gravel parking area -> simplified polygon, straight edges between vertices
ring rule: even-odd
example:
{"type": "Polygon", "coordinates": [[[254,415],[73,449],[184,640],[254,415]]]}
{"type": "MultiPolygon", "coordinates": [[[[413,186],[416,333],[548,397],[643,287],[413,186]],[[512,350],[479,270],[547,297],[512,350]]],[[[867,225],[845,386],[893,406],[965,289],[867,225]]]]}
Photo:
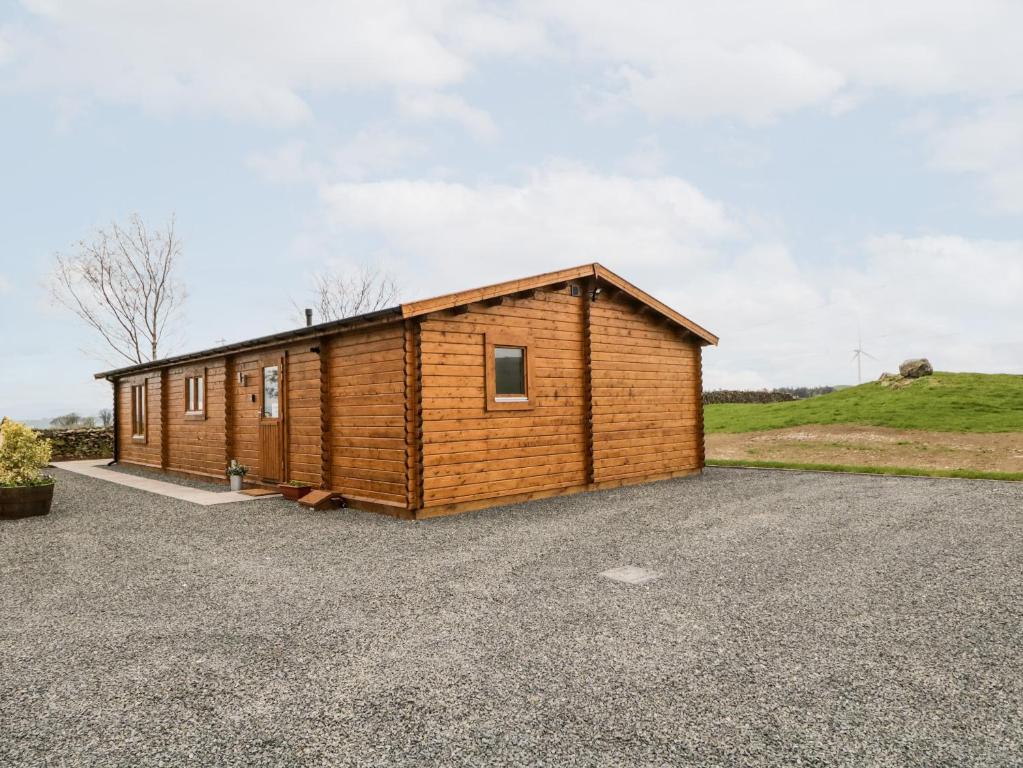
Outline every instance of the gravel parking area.
{"type": "Polygon", "coordinates": [[[49,517],[0,524],[0,765],[236,766],[245,765],[1020,765],[1023,752],[1023,484],[714,469],[702,476],[413,523],[347,510],[317,514],[277,499],[203,508],[59,471],[55,509],[49,517]],[[656,571],[661,576],[638,587],[609,580],[598,574],[624,564],[656,571]]]}

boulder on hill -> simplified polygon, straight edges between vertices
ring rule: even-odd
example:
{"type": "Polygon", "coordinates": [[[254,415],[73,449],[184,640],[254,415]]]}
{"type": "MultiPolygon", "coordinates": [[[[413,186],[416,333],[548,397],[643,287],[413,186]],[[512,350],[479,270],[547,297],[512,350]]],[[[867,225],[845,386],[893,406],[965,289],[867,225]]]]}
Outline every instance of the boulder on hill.
{"type": "Polygon", "coordinates": [[[929,361],[924,358],[919,359],[912,359],[904,361],[900,366],[900,374],[904,377],[914,379],[933,374],[933,369],[929,361]]]}
{"type": "Polygon", "coordinates": [[[913,380],[899,374],[886,372],[882,373],[878,381],[882,387],[900,389],[909,386],[913,380]]]}

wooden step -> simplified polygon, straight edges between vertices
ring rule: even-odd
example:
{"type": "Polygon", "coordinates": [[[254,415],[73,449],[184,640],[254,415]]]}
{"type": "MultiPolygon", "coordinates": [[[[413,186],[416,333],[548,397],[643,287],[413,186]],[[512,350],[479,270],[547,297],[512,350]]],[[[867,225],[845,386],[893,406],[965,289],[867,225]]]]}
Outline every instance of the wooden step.
{"type": "Polygon", "coordinates": [[[299,504],[318,510],[322,510],[331,508],[335,506],[335,498],[338,496],[334,492],[321,490],[312,490],[298,500],[299,504]]]}

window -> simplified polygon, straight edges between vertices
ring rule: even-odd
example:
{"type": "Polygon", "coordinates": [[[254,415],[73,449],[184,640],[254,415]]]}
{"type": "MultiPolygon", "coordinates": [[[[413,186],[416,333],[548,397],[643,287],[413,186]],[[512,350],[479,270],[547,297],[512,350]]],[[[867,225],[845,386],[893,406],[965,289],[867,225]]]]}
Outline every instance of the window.
{"type": "Polygon", "coordinates": [[[511,331],[492,331],[485,335],[486,379],[487,410],[514,410],[533,408],[532,367],[530,363],[530,351],[531,340],[528,334],[511,331]]]}
{"type": "Polygon", "coordinates": [[[144,381],[142,384],[131,386],[131,394],[132,438],[138,440],[144,440],[146,433],[146,386],[144,381]]]}
{"type": "Polygon", "coordinates": [[[205,371],[185,377],[185,414],[191,416],[197,416],[201,417],[205,415],[205,371]]]}
{"type": "Polygon", "coordinates": [[[275,419],[279,417],[279,370],[278,366],[268,366],[263,368],[262,418],[275,419]]]}
{"type": "Polygon", "coordinates": [[[525,362],[525,349],[521,347],[513,347],[495,346],[494,350],[495,362],[495,396],[499,401],[504,398],[526,399],[525,362]]]}

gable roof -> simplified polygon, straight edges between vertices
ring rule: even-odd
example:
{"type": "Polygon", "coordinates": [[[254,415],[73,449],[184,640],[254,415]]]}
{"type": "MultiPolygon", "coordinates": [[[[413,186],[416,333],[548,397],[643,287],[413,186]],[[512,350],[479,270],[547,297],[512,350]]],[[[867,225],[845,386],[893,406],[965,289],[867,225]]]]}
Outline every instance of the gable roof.
{"type": "Polygon", "coordinates": [[[598,263],[591,263],[571,268],[454,293],[401,305],[403,317],[410,318],[474,302],[495,298],[571,280],[590,277],[604,281],[692,333],[709,344],[716,345],[719,340],[717,336],[679,313],[598,263]]]}
{"type": "Polygon", "coordinates": [[[96,373],[95,379],[112,378],[201,359],[218,357],[238,352],[314,338],[329,333],[355,329],[367,324],[413,318],[471,303],[509,295],[582,278],[601,280],[635,299],[696,336],[707,344],[717,345],[718,337],[596,262],[570,268],[403,304],[359,315],[259,337],[252,339],[96,373]]]}

